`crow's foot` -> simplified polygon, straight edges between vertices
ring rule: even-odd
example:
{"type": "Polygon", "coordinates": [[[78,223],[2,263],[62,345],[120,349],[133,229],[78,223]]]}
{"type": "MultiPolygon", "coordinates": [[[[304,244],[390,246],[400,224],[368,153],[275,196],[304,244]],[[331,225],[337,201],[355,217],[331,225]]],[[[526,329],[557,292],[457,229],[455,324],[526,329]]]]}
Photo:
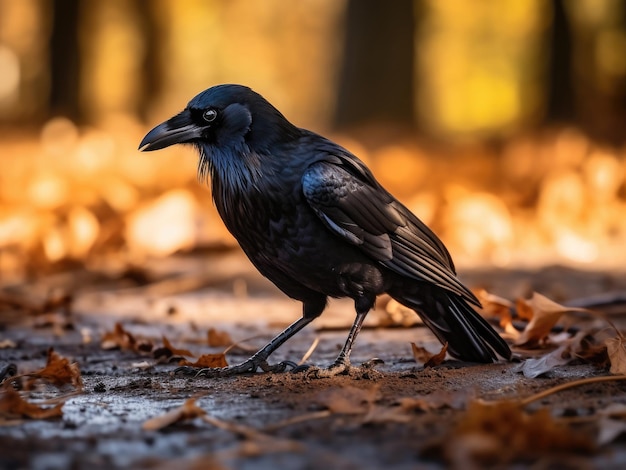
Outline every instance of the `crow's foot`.
{"type": "Polygon", "coordinates": [[[174,370],[174,374],[178,374],[193,377],[205,377],[209,378],[228,377],[239,375],[255,373],[259,368],[264,372],[280,373],[285,371],[289,368],[295,369],[298,365],[291,361],[285,361],[272,365],[268,364],[266,360],[262,360],[253,357],[239,364],[221,368],[206,368],[200,369],[187,366],[179,367],[174,370]]]}
{"type": "Polygon", "coordinates": [[[338,360],[326,369],[321,368],[305,364],[297,366],[290,371],[293,373],[304,373],[307,378],[328,378],[340,375],[349,375],[350,377],[375,380],[382,374],[374,369],[385,362],[377,357],[365,362],[359,367],[352,366],[348,360],[338,360]]]}
{"type": "Polygon", "coordinates": [[[351,366],[349,360],[345,359],[342,360],[338,360],[326,369],[313,366],[300,366],[292,371],[294,372],[303,372],[307,378],[328,378],[343,374],[346,375],[349,373],[351,366]]]}

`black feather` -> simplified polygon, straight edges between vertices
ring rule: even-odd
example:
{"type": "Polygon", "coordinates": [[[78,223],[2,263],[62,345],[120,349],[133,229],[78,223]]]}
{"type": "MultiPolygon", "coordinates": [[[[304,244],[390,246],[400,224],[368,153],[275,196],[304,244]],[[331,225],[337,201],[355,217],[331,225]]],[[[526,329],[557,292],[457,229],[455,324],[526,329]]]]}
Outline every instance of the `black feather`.
{"type": "Polygon", "coordinates": [[[362,161],[342,147],[316,134],[293,125],[263,97],[246,87],[235,85],[221,85],[206,90],[191,100],[183,112],[152,130],[139,145],[144,150],[153,150],[177,143],[192,143],[200,153],[199,176],[210,180],[215,204],[224,222],[258,270],[288,295],[303,302],[303,320],[284,332],[253,357],[266,357],[288,338],[323,311],[328,296],[353,298],[358,315],[353,330],[337,361],[346,361],[362,320],[378,295],[386,292],[418,313],[441,341],[448,341],[450,354],[472,361],[490,362],[498,356],[510,358],[510,350],[504,341],[469,304],[479,305],[478,299],[457,278],[453,262],[445,246],[430,229],[380,185],[362,161]]]}

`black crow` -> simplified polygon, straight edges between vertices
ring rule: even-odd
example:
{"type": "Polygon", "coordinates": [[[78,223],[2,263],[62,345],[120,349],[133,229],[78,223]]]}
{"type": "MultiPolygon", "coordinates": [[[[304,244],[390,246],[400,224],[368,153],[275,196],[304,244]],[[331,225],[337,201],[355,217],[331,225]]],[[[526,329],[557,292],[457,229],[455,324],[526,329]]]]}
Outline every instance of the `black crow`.
{"type": "Polygon", "coordinates": [[[199,177],[210,180],[214,202],[223,221],[256,268],[288,296],[303,303],[303,315],[245,362],[225,368],[204,370],[205,375],[223,376],[262,370],[283,370],[285,365],[268,366],[267,360],[270,354],[324,311],[328,298],[350,297],[355,301],[356,318],[341,353],[325,373],[332,375],[348,370],[350,352],[368,311],[373,307],[377,296],[385,293],[416,312],[441,342],[448,342],[451,356],[474,362],[493,362],[499,356],[509,360],[511,353],[507,344],[472,307],[481,305],[473,293],[458,280],[451,257],[441,241],[429,228],[379,184],[364,163],[344,148],[317,134],[294,126],[273,106],[260,95],[245,86],[226,84],[212,87],[194,97],[183,111],[150,131],[140,143],[140,150],[153,151],[175,144],[192,144],[199,152],[199,177]]]}

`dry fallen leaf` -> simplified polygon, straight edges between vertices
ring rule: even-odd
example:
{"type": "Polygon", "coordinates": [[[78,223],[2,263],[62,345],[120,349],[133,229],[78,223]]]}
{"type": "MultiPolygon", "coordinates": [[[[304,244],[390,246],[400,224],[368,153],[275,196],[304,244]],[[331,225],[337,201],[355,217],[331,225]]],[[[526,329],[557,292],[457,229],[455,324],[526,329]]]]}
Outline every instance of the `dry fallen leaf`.
{"type": "Polygon", "coordinates": [[[589,312],[585,309],[568,307],[559,304],[534,291],[532,298],[528,300],[520,299],[517,303],[518,314],[522,314],[525,309],[532,311],[532,317],[523,332],[515,342],[516,346],[535,347],[547,336],[563,314],[570,312],[589,312]]]}
{"type": "Polygon", "coordinates": [[[519,459],[527,459],[537,455],[555,451],[572,452],[587,452],[594,449],[594,443],[590,437],[575,431],[554,419],[547,408],[541,409],[531,414],[527,412],[515,401],[500,401],[493,403],[486,403],[479,401],[472,401],[452,431],[441,444],[445,456],[458,468],[467,468],[471,463],[492,464],[504,464],[519,459]]]}
{"type": "Polygon", "coordinates": [[[491,316],[499,319],[499,326],[507,333],[516,337],[520,334],[514,327],[512,323],[512,311],[514,304],[507,299],[500,297],[482,289],[476,294],[482,306],[482,312],[487,316],[491,316]]]}
{"type": "Polygon", "coordinates": [[[530,321],[533,319],[534,313],[532,307],[527,300],[522,298],[518,298],[515,303],[515,310],[517,314],[520,319],[530,321]]]}
{"type": "Polygon", "coordinates": [[[348,386],[347,387],[333,388],[325,390],[318,394],[315,401],[320,405],[328,409],[333,413],[340,414],[365,414],[371,409],[378,392],[378,386],[372,387],[368,389],[364,389],[348,386]]]}
{"type": "Polygon", "coordinates": [[[229,366],[226,360],[225,354],[221,353],[216,354],[205,354],[199,357],[196,362],[192,362],[185,360],[180,361],[180,366],[186,366],[202,368],[220,368],[229,366]]]}
{"type": "Polygon", "coordinates": [[[69,384],[79,390],[83,390],[83,383],[78,364],[75,362],[71,363],[68,359],[60,355],[51,348],[48,351],[47,365],[42,369],[25,375],[33,379],[42,379],[58,387],[69,384]]]}
{"type": "Polygon", "coordinates": [[[178,356],[183,356],[196,357],[193,353],[186,349],[181,349],[173,347],[168,339],[164,336],[163,337],[163,347],[167,349],[171,352],[171,355],[178,356]]]}
{"type": "Polygon", "coordinates": [[[603,344],[598,344],[592,334],[588,331],[580,331],[573,337],[569,337],[563,341],[561,345],[553,351],[540,357],[527,359],[521,364],[516,367],[517,371],[521,371],[527,377],[534,378],[547,372],[558,366],[567,364],[574,360],[580,360],[602,367],[608,363],[607,346],[603,344]]]}
{"type": "Polygon", "coordinates": [[[122,325],[117,321],[112,332],[106,332],[101,339],[101,348],[106,350],[119,348],[125,350],[134,350],[135,346],[137,342],[133,335],[124,329],[122,325]]]}
{"type": "Polygon", "coordinates": [[[419,363],[423,363],[425,368],[429,367],[433,367],[441,364],[445,358],[447,350],[448,345],[449,344],[445,343],[442,348],[437,354],[433,354],[424,348],[416,345],[415,343],[411,342],[412,351],[415,361],[419,363]]]}
{"type": "Polygon", "coordinates": [[[118,322],[115,325],[113,332],[106,332],[101,339],[101,348],[107,350],[120,348],[118,349],[134,351],[140,353],[149,353],[154,349],[154,345],[149,340],[138,340],[118,322]]]}
{"type": "Polygon", "coordinates": [[[607,366],[610,362],[608,355],[607,347],[605,343],[599,343],[595,337],[595,336],[588,332],[583,334],[582,337],[577,347],[573,352],[577,358],[586,362],[603,368],[607,366]]]}
{"type": "Polygon", "coordinates": [[[517,367],[517,371],[521,371],[525,377],[531,378],[535,378],[550,371],[556,367],[561,365],[565,365],[575,359],[571,352],[572,348],[570,344],[563,344],[558,348],[551,352],[543,355],[537,358],[531,358],[527,359],[517,367]]]}
{"type": "Polygon", "coordinates": [[[398,400],[398,405],[404,412],[425,411],[429,411],[447,408],[454,409],[464,409],[471,395],[467,391],[457,392],[448,392],[446,391],[441,393],[425,395],[420,397],[403,397],[398,400]]]}
{"type": "Polygon", "coordinates": [[[600,418],[597,423],[598,429],[598,433],[596,441],[599,446],[610,444],[612,442],[626,431],[626,421],[623,420],[626,418],[626,405],[621,403],[611,403],[611,404],[597,412],[600,418]]]}
{"type": "Polygon", "coordinates": [[[177,422],[193,419],[206,414],[206,413],[203,409],[196,405],[196,398],[189,398],[184,404],[177,408],[169,411],[162,415],[148,420],[143,423],[142,429],[146,431],[154,431],[162,429],[177,422]]]}
{"type": "Polygon", "coordinates": [[[610,362],[610,372],[613,374],[619,374],[623,375],[626,374],[626,346],[624,337],[620,335],[616,337],[610,338],[605,341],[610,362]]]}
{"type": "Polygon", "coordinates": [[[209,347],[217,347],[228,346],[234,343],[233,342],[228,332],[224,331],[220,331],[214,328],[209,328],[207,335],[207,339],[209,347]]]}
{"type": "Polygon", "coordinates": [[[9,339],[5,339],[0,341],[0,349],[12,349],[17,347],[17,344],[13,341],[9,339]]]}
{"type": "Polygon", "coordinates": [[[35,404],[25,401],[18,392],[13,389],[11,385],[3,387],[0,391],[0,417],[7,419],[13,419],[26,417],[36,419],[48,419],[62,416],[62,408],[65,403],[61,403],[49,408],[43,408],[35,404]]]}

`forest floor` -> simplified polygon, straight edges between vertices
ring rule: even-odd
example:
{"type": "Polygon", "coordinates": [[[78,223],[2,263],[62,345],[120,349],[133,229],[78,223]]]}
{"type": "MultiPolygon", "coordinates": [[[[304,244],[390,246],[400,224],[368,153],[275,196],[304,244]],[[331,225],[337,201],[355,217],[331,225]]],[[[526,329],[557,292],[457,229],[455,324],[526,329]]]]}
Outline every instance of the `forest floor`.
{"type": "MultiPolygon", "coordinates": [[[[244,359],[299,315],[299,303],[289,300],[252,270],[239,252],[226,253],[174,257],[117,277],[82,270],[61,272],[28,285],[5,290],[0,333],[0,370],[15,364],[18,375],[44,368],[50,348],[79,367],[81,384],[55,386],[48,380],[14,382],[24,400],[47,409],[62,401],[62,413],[51,419],[12,418],[0,401],[0,468],[23,469],[186,468],[298,469],[337,468],[481,468],[485,466],[527,468],[625,468],[626,446],[623,437],[605,437],[621,433],[626,402],[626,382],[619,380],[585,384],[527,402],[523,400],[551,387],[584,378],[609,376],[608,369],[577,360],[554,368],[534,379],[520,373],[520,362],[480,365],[448,360],[431,368],[415,362],[411,342],[436,353],[441,347],[427,329],[411,320],[391,326],[382,308],[371,313],[353,351],[352,362],[357,367],[348,375],[319,379],[300,373],[258,374],[216,379],[175,375],[176,364],[155,353],[167,339],[171,356],[221,352],[225,347],[208,347],[205,337],[209,327],[239,344],[225,355],[230,364],[244,359]],[[16,299],[28,298],[31,305],[61,291],[72,296],[36,316],[16,299]],[[606,410],[621,406],[614,414],[606,410]]],[[[621,272],[602,273],[558,267],[530,270],[471,270],[462,272],[465,283],[511,299],[537,291],[561,301],[626,290],[626,276],[621,272]]],[[[350,301],[332,301],[326,313],[276,352],[272,361],[290,360],[298,362],[314,342],[318,344],[306,362],[322,366],[330,364],[344,341],[354,316],[350,301]]],[[[621,328],[624,322],[623,311],[612,311],[612,319],[621,328]]]]}

